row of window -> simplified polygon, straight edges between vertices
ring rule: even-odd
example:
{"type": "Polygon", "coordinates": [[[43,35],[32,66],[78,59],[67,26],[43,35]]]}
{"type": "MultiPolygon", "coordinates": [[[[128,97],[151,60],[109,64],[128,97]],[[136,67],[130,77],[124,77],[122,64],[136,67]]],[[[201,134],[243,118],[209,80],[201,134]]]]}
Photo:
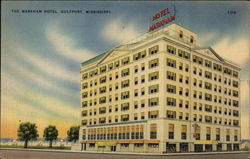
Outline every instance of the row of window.
{"type": "MultiPolygon", "coordinates": [[[[193,60],[193,62],[206,67],[217,71],[222,72],[222,65],[221,65],[214,63],[212,65],[212,62],[206,59],[204,60],[203,58],[196,55],[193,55],[192,62],[193,60]]],[[[225,74],[232,75],[234,77],[238,78],[238,72],[232,70],[226,67],[225,68],[224,66],[223,71],[225,74]]],[[[180,57],[184,57],[186,59],[190,59],[190,53],[184,51],[180,49],[178,49],[178,56],[180,57]]],[[[176,55],[176,48],[170,45],[167,45],[167,52],[171,54],[176,55]]]]}
{"type": "MultiPolygon", "coordinates": [[[[122,59],[120,60],[122,61],[118,60],[113,63],[111,63],[106,66],[106,65],[99,68],[99,74],[101,74],[107,71],[108,70],[114,70],[112,69],[120,67],[120,61],[122,66],[126,65],[130,63],[130,57],[126,57],[122,59]]],[[[98,69],[94,69],[96,70],[91,71],[88,73],[84,73],[82,76],[82,78],[83,80],[94,76],[98,75],[98,70],[98,69]]],[[[145,58],[146,56],[146,50],[145,50],[143,51],[142,51],[133,55],[133,60],[136,61],[142,58],[145,58]]],[[[149,55],[155,54],[158,53],[159,49],[158,45],[153,47],[149,48],[149,55]]],[[[154,64],[150,64],[149,67],[154,67],[154,64]]],[[[154,63],[159,63],[156,61],[151,61],[154,63]]]]}
{"type": "MultiPolygon", "coordinates": [[[[144,139],[144,126],[142,125],[134,125],[130,126],[125,126],[113,127],[99,128],[83,129],[82,138],[84,140],[107,140],[128,139],[144,139]]],[[[175,131],[175,125],[173,124],[168,124],[168,139],[174,139],[175,135],[179,134],[182,140],[186,140],[187,138],[187,125],[181,125],[181,131],[177,133],[177,131],[175,131]]],[[[215,128],[215,132],[213,136],[216,138],[212,139],[211,136],[212,128],[210,127],[206,127],[206,129],[204,133],[206,134],[206,140],[214,140],[220,141],[221,139],[221,128],[215,128]]],[[[150,124],[150,139],[157,139],[157,124],[150,124]]],[[[196,140],[200,140],[201,128],[200,126],[196,125],[195,124],[194,129],[195,133],[194,136],[196,140]]],[[[226,141],[230,141],[231,130],[230,129],[226,129],[225,135],[226,137],[226,141]]],[[[234,130],[234,141],[238,141],[238,134],[239,136],[238,130],[234,130]]]]}
{"type": "MultiPolygon", "coordinates": [[[[233,80],[233,84],[231,81],[231,79],[230,79],[226,77],[224,79],[224,84],[227,85],[231,86],[232,83],[232,86],[237,88],[238,86],[238,82],[233,80]]],[[[175,60],[168,58],[167,59],[167,66],[171,67],[176,68],[176,60],[175,60]]],[[[187,64],[185,65],[185,70],[184,67],[182,62],[180,62],[179,65],[179,70],[184,70],[187,72],[189,72],[189,65],[187,64]]],[[[193,70],[193,74],[199,74],[199,76],[202,76],[203,72],[202,69],[199,69],[199,73],[197,73],[197,67],[194,67],[193,70]]],[[[221,76],[217,76],[217,74],[214,74],[214,76],[213,80],[215,81],[222,82],[222,78],[221,76]]],[[[212,79],[212,73],[208,71],[205,71],[205,75],[204,76],[209,79],[212,79]]]]}
{"type": "MultiPolygon", "coordinates": [[[[204,62],[205,64],[205,66],[209,68],[212,68],[212,62],[207,60],[195,55],[193,55],[193,62],[203,65],[204,62]]],[[[111,70],[114,68],[118,68],[120,65],[120,60],[101,67],[99,69],[100,74],[106,72],[108,69],[111,70]]],[[[95,70],[88,72],[90,73],[85,73],[82,75],[82,79],[87,79],[88,77],[92,77],[98,75],[98,69],[95,69],[95,70]]],[[[189,60],[190,58],[190,53],[187,52],[180,49],[178,49],[178,56],[189,60]]],[[[133,60],[136,61],[142,58],[146,57],[146,52],[144,49],[144,51],[137,53],[133,55],[133,60]]],[[[238,77],[238,72],[232,70],[226,67],[224,67],[223,70],[224,73],[230,75],[231,75],[234,77],[238,77]]],[[[158,45],[151,48],[149,48],[149,55],[155,54],[158,53],[159,49],[159,47],[158,45]]],[[[171,54],[176,54],[176,48],[172,46],[168,45],[167,46],[167,52],[171,54]]],[[[156,60],[151,60],[149,63],[149,68],[154,67],[159,65],[159,63],[158,59],[154,59],[156,60]]],[[[121,59],[121,63],[122,65],[126,65],[130,63],[130,57],[124,57],[126,58],[121,59]]],[[[222,72],[222,66],[218,64],[214,63],[213,64],[213,69],[218,71],[222,72]]],[[[175,67],[175,60],[169,63],[168,59],[167,61],[167,65],[169,65],[173,67],[175,67]]],[[[179,68],[182,69],[182,67],[180,64],[179,68]]],[[[189,71],[187,70],[186,70],[187,72],[189,71]]]]}
{"type": "MultiPolygon", "coordinates": [[[[206,115],[205,116],[196,114],[193,114],[193,121],[196,121],[208,123],[220,124],[236,126],[239,126],[239,120],[235,120],[224,118],[224,123],[222,123],[222,118],[220,117],[214,117],[206,115]]],[[[131,121],[131,118],[129,114],[124,114],[120,116],[120,120],[119,122],[119,117],[117,114],[114,118],[114,121],[112,121],[112,116],[107,117],[101,117],[97,119],[89,119],[89,124],[87,118],[86,120],[82,120],[82,125],[85,125],[100,124],[123,122],[131,121]]],[[[190,119],[190,114],[188,113],[179,112],[179,114],[178,115],[176,111],[167,110],[166,114],[166,118],[171,119],[187,120],[188,122],[190,119]]],[[[159,118],[159,110],[148,111],[148,119],[154,119],[159,118]]],[[[133,121],[139,120],[139,115],[140,113],[140,118],[141,120],[145,120],[145,113],[143,112],[139,113],[134,113],[132,122],[133,121]]],[[[81,115],[87,115],[87,111],[83,111],[82,113],[84,113],[81,115]]],[[[100,110],[100,113],[102,113],[102,110],[100,110]]]]}

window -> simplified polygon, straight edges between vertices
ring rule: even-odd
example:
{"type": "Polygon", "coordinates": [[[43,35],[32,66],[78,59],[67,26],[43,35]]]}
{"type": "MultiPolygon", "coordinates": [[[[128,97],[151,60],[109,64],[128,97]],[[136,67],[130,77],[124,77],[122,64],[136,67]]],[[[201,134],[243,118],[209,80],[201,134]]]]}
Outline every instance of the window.
{"type": "Polygon", "coordinates": [[[145,75],[142,75],[141,78],[141,83],[144,83],[145,81],[145,75]]]}
{"type": "Polygon", "coordinates": [[[167,66],[176,68],[176,60],[175,60],[168,58],[167,59],[167,66]]]}
{"type": "Polygon", "coordinates": [[[189,65],[185,65],[185,71],[188,72],[189,72],[189,65]]]}
{"type": "Polygon", "coordinates": [[[168,110],[167,113],[167,118],[174,119],[176,118],[176,113],[177,112],[168,110]]]}
{"type": "Polygon", "coordinates": [[[106,81],[106,76],[104,76],[99,79],[100,80],[100,84],[107,82],[106,81]]]}
{"type": "Polygon", "coordinates": [[[157,118],[158,118],[159,111],[149,111],[148,114],[148,118],[152,119],[157,118]]]}
{"type": "Polygon", "coordinates": [[[212,105],[207,105],[206,103],[205,107],[205,111],[208,112],[212,112],[212,105]]]}
{"type": "Polygon", "coordinates": [[[205,122],[210,123],[212,123],[212,117],[210,116],[205,116],[205,122]]]}
{"type": "Polygon", "coordinates": [[[142,96],[145,95],[145,88],[143,88],[145,87],[141,88],[141,94],[142,96]]]}
{"type": "Polygon", "coordinates": [[[141,112],[141,120],[144,120],[145,118],[145,113],[143,112],[141,112]]]}
{"type": "Polygon", "coordinates": [[[152,98],[148,99],[148,103],[149,107],[154,106],[160,105],[159,104],[159,99],[157,96],[156,98],[152,98]]]}
{"type": "Polygon", "coordinates": [[[134,96],[137,97],[138,95],[138,89],[135,89],[134,92],[134,96]]]}
{"type": "Polygon", "coordinates": [[[169,124],[169,128],[168,137],[170,139],[174,139],[174,124],[169,124]]]}
{"type": "Polygon", "coordinates": [[[114,64],[116,68],[118,68],[120,63],[120,61],[116,61],[114,64]]]}
{"type": "Polygon", "coordinates": [[[238,97],[239,96],[238,91],[233,90],[233,95],[234,97],[238,97]]]}
{"type": "Polygon", "coordinates": [[[219,71],[221,71],[222,70],[222,66],[218,64],[214,63],[213,64],[213,69],[219,71]]]}
{"type": "Polygon", "coordinates": [[[212,66],[212,62],[207,60],[205,60],[205,66],[209,68],[213,67],[212,66]]]}
{"type": "Polygon", "coordinates": [[[230,129],[226,129],[226,141],[230,141],[230,129]]]}
{"type": "Polygon", "coordinates": [[[179,65],[179,70],[182,70],[183,68],[183,63],[180,62],[179,65]]]}
{"type": "Polygon", "coordinates": [[[220,128],[216,128],[216,140],[219,141],[220,139],[220,128]]]}
{"type": "Polygon", "coordinates": [[[178,56],[183,58],[186,59],[190,59],[190,53],[187,52],[182,50],[178,49],[178,56]]]}
{"type": "Polygon", "coordinates": [[[149,81],[155,80],[159,78],[159,72],[158,71],[156,72],[150,73],[149,76],[149,81]]]}
{"type": "Polygon", "coordinates": [[[158,66],[159,64],[159,59],[158,58],[156,59],[150,60],[149,63],[149,68],[153,68],[158,66]]]}
{"type": "Polygon", "coordinates": [[[203,65],[203,59],[202,58],[195,55],[193,55],[193,62],[197,63],[198,64],[203,65]]]}
{"type": "Polygon", "coordinates": [[[82,116],[85,117],[87,116],[87,110],[83,111],[82,112],[82,116]]]}
{"type": "Polygon", "coordinates": [[[190,43],[194,43],[194,37],[192,36],[190,36],[190,43]]]}
{"type": "Polygon", "coordinates": [[[129,80],[125,80],[121,82],[121,88],[124,88],[129,87],[129,80]]]}
{"type": "Polygon", "coordinates": [[[205,89],[212,90],[212,84],[207,82],[205,82],[205,89]]]}
{"type": "Polygon", "coordinates": [[[238,74],[239,76],[238,72],[234,71],[233,72],[233,77],[234,77],[238,78],[238,74]]]}
{"type": "Polygon", "coordinates": [[[142,58],[146,57],[146,50],[142,51],[133,55],[133,60],[136,61],[142,58]]]}
{"type": "Polygon", "coordinates": [[[148,92],[149,90],[149,94],[151,94],[159,92],[159,84],[154,85],[150,86],[149,85],[148,92]]]}
{"type": "Polygon", "coordinates": [[[141,71],[144,71],[145,69],[145,63],[142,63],[141,66],[141,71]]]}
{"type": "Polygon", "coordinates": [[[82,98],[87,98],[88,96],[88,92],[84,92],[83,94],[82,92],[82,98]]]}
{"type": "Polygon", "coordinates": [[[176,73],[168,71],[167,72],[167,79],[171,80],[176,81],[176,73]]]}
{"type": "Polygon", "coordinates": [[[104,117],[100,118],[99,119],[99,123],[101,124],[105,124],[106,122],[106,118],[104,117]]]}
{"type": "Polygon", "coordinates": [[[82,101],[82,107],[87,107],[88,103],[88,101],[84,101],[83,103],[82,101]]]}
{"type": "Polygon", "coordinates": [[[128,68],[126,69],[125,69],[121,71],[122,77],[128,76],[129,74],[129,68],[128,68]]]}
{"type": "Polygon", "coordinates": [[[88,83],[87,82],[82,84],[82,89],[84,89],[88,88],[88,83]]]}
{"type": "Polygon", "coordinates": [[[183,38],[183,31],[180,31],[179,33],[179,37],[182,38],[183,38]]]}
{"type": "Polygon", "coordinates": [[[106,113],[106,107],[103,107],[99,108],[99,114],[103,114],[106,113]]]}
{"type": "Polygon", "coordinates": [[[239,85],[237,81],[233,81],[233,87],[239,88],[238,87],[239,85]]]}
{"type": "Polygon", "coordinates": [[[212,101],[212,95],[207,93],[205,93],[205,100],[210,101],[212,101]]]}
{"type": "Polygon", "coordinates": [[[167,85],[167,91],[168,93],[172,93],[175,94],[176,92],[176,86],[168,84],[167,85]]]}
{"type": "Polygon", "coordinates": [[[101,94],[106,92],[106,86],[101,87],[99,89],[99,93],[101,94]]]}
{"type": "Polygon", "coordinates": [[[104,66],[100,68],[100,73],[102,73],[106,72],[106,66],[104,66]]]}
{"type": "Polygon", "coordinates": [[[176,106],[176,99],[174,98],[167,97],[166,102],[167,100],[167,106],[176,106]]]}
{"type": "Polygon", "coordinates": [[[137,73],[138,71],[138,66],[137,64],[134,68],[134,72],[137,73]]]}
{"type": "Polygon", "coordinates": [[[122,63],[123,65],[127,65],[130,61],[130,59],[131,58],[127,57],[122,59],[122,63]]]}
{"type": "Polygon", "coordinates": [[[107,103],[106,102],[106,97],[100,97],[99,100],[99,104],[107,103]]]}
{"type": "Polygon", "coordinates": [[[113,63],[112,63],[108,65],[109,70],[112,70],[113,68],[113,63]]]}
{"type": "Polygon", "coordinates": [[[121,115],[121,120],[122,122],[129,121],[129,114],[124,114],[126,115],[121,115]]]}
{"type": "Polygon", "coordinates": [[[208,127],[206,129],[206,140],[211,140],[211,129],[212,128],[208,127]]]}
{"type": "Polygon", "coordinates": [[[181,138],[182,140],[186,140],[187,138],[187,126],[186,125],[182,125],[181,128],[181,138]]]}
{"type": "Polygon", "coordinates": [[[151,124],[150,127],[150,139],[157,139],[157,124],[151,124]]]}
{"type": "Polygon", "coordinates": [[[88,77],[88,73],[86,73],[82,75],[82,79],[87,79],[88,77]]]}
{"type": "Polygon", "coordinates": [[[129,97],[129,91],[125,91],[127,92],[122,92],[121,95],[121,99],[128,99],[129,97]]]}
{"type": "Polygon", "coordinates": [[[138,83],[138,77],[135,77],[134,80],[134,84],[137,85],[138,83]]]}
{"type": "Polygon", "coordinates": [[[158,53],[159,49],[158,45],[156,46],[155,46],[151,48],[149,48],[149,53],[150,55],[158,53]]]}
{"type": "Polygon", "coordinates": [[[125,111],[129,110],[129,103],[125,103],[121,104],[121,111],[125,111]]]}
{"type": "Polygon", "coordinates": [[[207,71],[205,71],[205,77],[209,79],[212,79],[212,73],[207,71]]]}
{"type": "Polygon", "coordinates": [[[171,54],[176,54],[176,48],[172,46],[168,45],[167,46],[167,52],[171,54]]]}

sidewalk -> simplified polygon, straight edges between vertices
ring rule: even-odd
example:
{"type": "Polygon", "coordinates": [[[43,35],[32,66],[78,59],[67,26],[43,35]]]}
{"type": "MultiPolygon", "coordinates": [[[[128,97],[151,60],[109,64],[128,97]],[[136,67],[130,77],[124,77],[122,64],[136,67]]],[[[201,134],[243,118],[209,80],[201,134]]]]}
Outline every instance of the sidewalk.
{"type": "Polygon", "coordinates": [[[104,154],[111,155],[109,154],[116,155],[139,155],[143,156],[147,155],[154,156],[179,156],[196,155],[204,155],[227,154],[235,154],[250,153],[247,151],[241,151],[223,152],[199,152],[181,153],[141,153],[123,152],[106,152],[98,151],[100,152],[92,151],[82,151],[64,150],[58,150],[40,149],[32,149],[14,148],[0,148],[0,150],[11,150],[26,151],[30,151],[47,152],[51,152],[68,153],[77,153],[94,154],[104,154]]]}

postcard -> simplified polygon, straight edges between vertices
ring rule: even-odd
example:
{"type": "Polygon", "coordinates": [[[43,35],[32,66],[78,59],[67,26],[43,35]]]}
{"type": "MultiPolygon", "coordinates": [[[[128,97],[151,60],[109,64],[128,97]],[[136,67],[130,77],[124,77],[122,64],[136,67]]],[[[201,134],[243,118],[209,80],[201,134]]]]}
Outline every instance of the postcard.
{"type": "MultiPolygon", "coordinates": [[[[249,99],[250,81],[250,57],[249,2],[199,1],[21,1],[1,1],[1,12],[1,145],[1,154],[3,158],[26,158],[22,156],[42,157],[33,152],[16,150],[19,149],[37,149],[83,152],[78,155],[88,155],[84,152],[101,153],[159,154],[209,152],[213,153],[231,151],[247,150],[250,146],[250,103],[249,99]]],[[[245,158],[247,153],[241,153],[239,157],[245,158]]]]}

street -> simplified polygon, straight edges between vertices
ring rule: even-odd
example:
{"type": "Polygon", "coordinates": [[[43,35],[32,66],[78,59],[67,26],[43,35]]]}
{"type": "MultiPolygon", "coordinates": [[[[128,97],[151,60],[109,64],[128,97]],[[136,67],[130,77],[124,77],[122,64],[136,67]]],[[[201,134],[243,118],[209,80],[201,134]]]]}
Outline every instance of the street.
{"type": "Polygon", "coordinates": [[[212,154],[206,155],[202,154],[196,155],[186,155],[170,156],[158,155],[154,156],[150,155],[146,155],[116,154],[109,154],[99,153],[97,154],[93,153],[89,153],[67,152],[57,152],[49,151],[51,152],[41,151],[35,151],[15,150],[5,150],[1,149],[0,152],[0,159],[82,159],[133,159],[153,159],[151,158],[158,159],[219,159],[247,159],[248,157],[248,153],[241,153],[235,154],[237,153],[223,154],[212,154]]]}

